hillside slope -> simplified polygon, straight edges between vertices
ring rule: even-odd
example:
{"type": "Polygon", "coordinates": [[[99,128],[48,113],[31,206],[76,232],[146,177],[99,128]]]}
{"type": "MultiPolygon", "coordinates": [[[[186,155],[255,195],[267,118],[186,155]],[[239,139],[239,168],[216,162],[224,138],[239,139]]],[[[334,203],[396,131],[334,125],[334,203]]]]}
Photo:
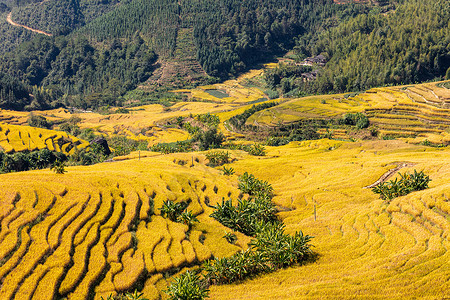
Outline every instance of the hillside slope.
{"type": "Polygon", "coordinates": [[[218,299],[393,299],[417,298],[440,299],[450,297],[450,258],[448,250],[450,246],[450,184],[448,180],[450,173],[449,149],[437,150],[421,146],[414,146],[396,141],[382,141],[358,143],[346,143],[323,140],[290,144],[282,147],[270,148],[267,158],[240,160],[232,165],[238,173],[249,170],[259,177],[272,183],[276,192],[275,202],[287,210],[279,214],[291,233],[301,230],[314,236],[314,249],[319,255],[317,262],[283,270],[236,285],[211,286],[211,299],[218,299]],[[429,189],[398,198],[389,203],[384,201],[365,187],[373,183],[387,171],[402,163],[407,162],[415,165],[400,171],[422,170],[432,178],[429,189]],[[317,219],[313,216],[315,207],[317,219]]]}
{"type": "MultiPolygon", "coordinates": [[[[185,266],[194,267],[209,258],[227,256],[245,247],[249,239],[239,233],[237,245],[228,244],[223,237],[224,232],[229,230],[210,218],[211,206],[224,198],[237,199],[236,177],[223,176],[219,171],[205,166],[204,156],[198,153],[162,155],[148,152],[149,157],[139,159],[130,157],[120,162],[104,163],[87,167],[69,167],[67,174],[57,175],[45,170],[0,175],[1,199],[0,295],[2,299],[10,299],[67,297],[71,299],[96,299],[116,292],[140,289],[148,299],[158,299],[172,275],[185,266]],[[166,200],[189,203],[188,207],[200,220],[188,234],[188,226],[161,218],[159,209],[166,200]]],[[[231,152],[236,161],[230,164],[238,175],[248,171],[273,184],[276,202],[288,233],[300,230],[313,236],[314,251],[319,255],[316,262],[283,270],[237,284],[211,287],[211,299],[273,299],[378,298],[431,297],[444,298],[449,296],[450,261],[448,252],[450,227],[449,184],[450,169],[449,150],[410,145],[397,141],[382,141],[355,143],[318,140],[267,148],[268,154],[264,157],[252,157],[240,151],[231,152]],[[389,203],[381,200],[366,187],[404,161],[411,166],[400,171],[422,170],[432,178],[429,189],[398,198],[389,203]]]]}

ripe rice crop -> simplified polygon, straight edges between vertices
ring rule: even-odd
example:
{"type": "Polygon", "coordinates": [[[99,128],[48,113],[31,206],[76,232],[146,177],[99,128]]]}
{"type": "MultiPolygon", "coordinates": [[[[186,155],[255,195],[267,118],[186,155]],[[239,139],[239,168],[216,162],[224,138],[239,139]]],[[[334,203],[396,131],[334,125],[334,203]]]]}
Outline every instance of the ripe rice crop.
{"type": "Polygon", "coordinates": [[[164,275],[177,273],[176,267],[194,268],[209,258],[227,256],[245,247],[250,238],[238,232],[236,244],[229,244],[223,236],[231,231],[208,216],[214,211],[210,206],[230,197],[236,204],[239,194],[237,177],[247,172],[272,185],[279,216],[286,225],[286,234],[300,230],[315,237],[313,250],[319,254],[316,262],[281,270],[234,285],[211,287],[211,299],[273,299],[346,298],[351,294],[362,298],[383,297],[430,298],[448,296],[448,243],[450,185],[449,150],[427,147],[389,140],[352,143],[325,139],[314,141],[295,142],[279,147],[266,147],[267,154],[264,158],[247,155],[238,150],[230,150],[230,155],[237,160],[226,165],[235,169],[236,175],[224,176],[219,170],[207,167],[202,153],[155,155],[139,159],[130,156],[118,161],[90,166],[67,167],[68,172],[62,176],[43,170],[0,175],[0,263],[0,299],[28,299],[42,295],[49,298],[88,299],[141,288],[146,298],[165,297],[161,292],[167,285],[164,275]],[[422,170],[432,178],[429,188],[396,198],[390,204],[381,200],[367,188],[389,170],[404,162],[415,165],[402,171],[422,170]],[[166,200],[188,203],[187,210],[195,212],[200,223],[195,223],[189,232],[186,225],[169,221],[161,216],[159,209],[166,200]],[[191,157],[200,158],[191,166],[191,157]],[[179,160],[188,161],[183,165],[177,164],[179,160]]]}
{"type": "Polygon", "coordinates": [[[32,127],[19,125],[15,125],[0,123],[0,146],[6,153],[26,151],[32,151],[44,149],[46,148],[52,151],[62,152],[66,154],[72,154],[75,148],[82,149],[87,147],[90,143],[69,135],[65,132],[32,127]]]}

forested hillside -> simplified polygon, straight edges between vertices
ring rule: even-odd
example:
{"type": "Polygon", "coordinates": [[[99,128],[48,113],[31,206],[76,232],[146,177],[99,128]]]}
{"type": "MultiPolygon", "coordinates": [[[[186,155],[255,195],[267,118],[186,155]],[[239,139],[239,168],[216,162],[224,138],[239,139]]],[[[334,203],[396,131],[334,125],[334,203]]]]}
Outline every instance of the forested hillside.
{"type": "MultiPolygon", "coordinates": [[[[121,105],[120,96],[145,82],[159,66],[164,69],[167,62],[172,62],[172,70],[160,71],[170,77],[176,77],[177,87],[184,84],[194,85],[200,82],[215,81],[233,77],[259,62],[270,60],[293,49],[297,60],[321,54],[328,61],[324,67],[312,66],[318,80],[304,80],[298,71],[280,71],[276,83],[267,82],[267,88],[280,90],[282,94],[293,96],[321,92],[357,91],[385,84],[410,83],[444,77],[450,65],[449,3],[445,0],[383,1],[382,5],[353,4],[339,4],[329,0],[251,0],[243,2],[236,0],[219,1],[207,0],[153,0],[101,1],[50,0],[41,2],[3,1],[0,25],[1,55],[0,70],[18,80],[31,91],[33,85],[63,96],[41,104],[37,107],[64,105],[95,108],[104,105],[121,105]],[[12,25],[3,20],[9,14],[14,22],[50,33],[53,37],[46,37],[12,25]],[[179,53],[190,53],[187,58],[179,53]],[[189,72],[182,70],[184,64],[189,72]]],[[[19,109],[36,107],[36,102],[32,106],[33,97],[23,98],[8,97],[8,101],[2,99],[3,107],[19,109]]],[[[150,80],[146,85],[156,85],[155,80],[150,80]]]]}
{"type": "Polygon", "coordinates": [[[362,14],[342,22],[338,26],[330,28],[315,36],[313,32],[298,39],[297,48],[299,54],[304,56],[324,54],[329,60],[325,67],[319,75],[318,80],[312,83],[300,84],[299,89],[310,92],[329,92],[360,91],[377,86],[413,83],[444,77],[447,72],[447,79],[450,75],[450,3],[446,0],[411,0],[397,6],[396,10],[385,13],[377,13],[373,11],[368,14],[362,14]]]}

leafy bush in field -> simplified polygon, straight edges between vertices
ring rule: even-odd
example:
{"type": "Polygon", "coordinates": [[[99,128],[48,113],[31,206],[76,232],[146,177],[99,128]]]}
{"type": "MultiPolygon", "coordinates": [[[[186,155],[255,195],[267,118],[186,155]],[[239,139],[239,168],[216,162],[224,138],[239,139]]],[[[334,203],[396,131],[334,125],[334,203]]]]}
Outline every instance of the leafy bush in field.
{"type": "Polygon", "coordinates": [[[133,293],[118,294],[113,296],[111,293],[106,299],[103,299],[105,298],[101,297],[102,300],[148,300],[148,299],[143,297],[143,293],[138,293],[136,289],[133,293]]]}
{"type": "Polygon", "coordinates": [[[62,161],[57,160],[52,164],[51,169],[52,170],[57,174],[63,174],[68,171],[65,170],[65,163],[62,161]]]}
{"type": "Polygon", "coordinates": [[[210,149],[219,148],[225,140],[225,136],[220,132],[217,131],[217,128],[213,127],[203,132],[197,134],[194,138],[194,140],[199,142],[199,149],[203,151],[206,150],[210,149]]]}
{"type": "Polygon", "coordinates": [[[224,174],[224,175],[229,176],[234,174],[235,172],[233,168],[231,167],[227,168],[226,166],[222,166],[224,167],[221,169],[224,174]]]}
{"type": "Polygon", "coordinates": [[[193,215],[191,211],[183,211],[177,218],[176,220],[179,222],[184,224],[188,226],[188,227],[190,230],[192,226],[195,222],[199,222],[199,220],[193,215]]]}
{"type": "Polygon", "coordinates": [[[218,116],[214,115],[213,115],[208,112],[209,113],[204,114],[200,114],[196,116],[196,119],[200,122],[208,126],[209,127],[217,127],[220,123],[220,119],[218,116]]]}
{"type": "Polygon", "coordinates": [[[258,231],[255,238],[249,244],[254,251],[260,255],[261,259],[267,266],[269,270],[274,270],[298,263],[305,259],[306,256],[312,253],[310,247],[309,243],[312,237],[308,235],[304,235],[301,231],[296,233],[292,236],[284,233],[285,224],[280,223],[266,223],[258,231]]]}
{"type": "Polygon", "coordinates": [[[431,180],[428,175],[425,175],[423,171],[417,172],[415,169],[413,174],[409,173],[399,174],[401,178],[400,180],[397,179],[382,183],[372,188],[372,191],[375,193],[380,194],[380,197],[384,200],[390,200],[397,197],[401,196],[406,195],[414,191],[422,190],[428,188],[428,184],[431,180]]]}
{"type": "Polygon", "coordinates": [[[272,272],[281,268],[286,267],[304,260],[312,253],[309,243],[312,238],[311,236],[305,235],[301,232],[296,232],[294,236],[288,235],[284,233],[284,225],[280,223],[268,223],[262,226],[250,244],[251,248],[245,251],[239,252],[230,257],[222,258],[217,258],[207,262],[203,267],[206,273],[205,280],[211,284],[226,284],[242,280],[256,275],[262,273],[272,272]]]}
{"type": "Polygon", "coordinates": [[[254,144],[250,145],[246,144],[235,144],[229,143],[231,144],[227,144],[223,147],[233,150],[242,150],[250,154],[250,155],[259,156],[265,156],[265,147],[260,144],[254,144]]]}
{"type": "Polygon", "coordinates": [[[227,240],[227,243],[228,241],[231,245],[232,244],[236,243],[237,239],[237,237],[234,233],[228,232],[227,231],[223,237],[227,240]]]}
{"type": "Polygon", "coordinates": [[[52,124],[44,117],[39,115],[30,114],[30,116],[27,121],[28,125],[32,127],[36,127],[41,128],[48,129],[50,128],[52,124]]]}
{"type": "Polygon", "coordinates": [[[261,223],[271,223],[278,222],[275,206],[270,200],[270,198],[265,198],[261,196],[254,199],[239,199],[237,206],[232,206],[232,200],[222,200],[222,203],[214,207],[215,211],[210,216],[218,221],[225,226],[248,235],[252,236],[255,234],[261,223]]]}
{"type": "Polygon", "coordinates": [[[220,166],[226,163],[229,163],[230,161],[230,156],[228,151],[211,151],[207,153],[206,152],[206,157],[209,161],[209,164],[213,166],[220,166]]]}
{"type": "Polygon", "coordinates": [[[254,144],[249,147],[248,153],[255,156],[265,156],[266,154],[264,146],[263,146],[260,144],[254,144]]]}
{"type": "Polygon", "coordinates": [[[173,143],[161,143],[154,145],[150,148],[150,150],[156,152],[160,152],[164,154],[180,152],[188,152],[192,150],[192,142],[188,140],[186,141],[180,141],[173,143]]]}
{"type": "Polygon", "coordinates": [[[0,152],[0,172],[4,173],[13,172],[24,171],[36,169],[43,169],[48,167],[52,164],[57,160],[62,161],[67,161],[67,156],[62,153],[58,152],[53,152],[47,149],[41,149],[43,150],[28,152],[21,152],[10,154],[0,152]]]}
{"type": "Polygon", "coordinates": [[[369,121],[366,115],[365,115],[361,113],[357,113],[353,114],[352,113],[348,114],[345,114],[343,118],[338,121],[342,124],[355,126],[359,129],[367,128],[369,125],[369,121]]]}
{"type": "Polygon", "coordinates": [[[172,221],[176,222],[181,214],[187,206],[187,205],[188,204],[183,202],[179,203],[169,200],[165,201],[164,200],[163,206],[159,209],[161,212],[161,216],[165,216],[172,221]]]}
{"type": "Polygon", "coordinates": [[[168,288],[165,292],[169,295],[169,299],[174,300],[202,300],[208,297],[208,293],[209,291],[202,282],[199,275],[189,270],[174,279],[175,280],[168,288]]]}
{"type": "Polygon", "coordinates": [[[246,172],[238,178],[239,182],[239,188],[243,193],[247,193],[250,195],[259,195],[264,194],[269,196],[270,198],[273,194],[273,189],[271,185],[266,181],[263,181],[256,178],[253,174],[249,174],[246,172]]]}
{"type": "Polygon", "coordinates": [[[142,150],[147,150],[148,141],[138,141],[126,138],[125,136],[114,136],[110,138],[108,138],[108,145],[115,150],[114,151],[114,152],[116,156],[126,155],[133,151],[142,150]]]}

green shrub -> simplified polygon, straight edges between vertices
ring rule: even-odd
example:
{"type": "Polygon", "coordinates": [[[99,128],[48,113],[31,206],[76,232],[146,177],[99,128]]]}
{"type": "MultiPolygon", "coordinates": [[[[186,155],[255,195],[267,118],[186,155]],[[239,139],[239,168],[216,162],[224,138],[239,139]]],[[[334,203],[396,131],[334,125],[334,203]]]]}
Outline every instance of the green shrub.
{"type": "Polygon", "coordinates": [[[375,193],[380,194],[380,197],[384,200],[390,200],[397,197],[401,196],[406,195],[414,191],[422,190],[428,188],[428,184],[431,180],[428,175],[425,175],[423,171],[419,172],[418,173],[415,169],[413,174],[409,173],[399,174],[401,178],[400,180],[397,179],[382,183],[372,188],[372,191],[375,193]]]}
{"type": "Polygon", "coordinates": [[[220,132],[217,131],[217,128],[213,127],[215,128],[211,128],[206,131],[197,134],[193,139],[199,142],[199,149],[203,151],[206,150],[217,148],[219,148],[225,140],[225,136],[220,132]]]}
{"type": "Polygon", "coordinates": [[[247,193],[250,195],[266,194],[267,195],[272,196],[273,192],[273,188],[272,187],[267,181],[263,181],[256,178],[253,174],[249,174],[246,172],[238,178],[239,182],[239,188],[243,193],[247,193]]]}
{"type": "Polygon", "coordinates": [[[365,115],[361,113],[352,113],[348,114],[345,114],[343,118],[338,121],[342,124],[355,126],[359,129],[367,128],[369,125],[369,121],[366,115],[365,115]]]}
{"type": "Polygon", "coordinates": [[[209,164],[212,166],[220,166],[222,165],[230,162],[230,156],[228,151],[211,151],[205,154],[207,159],[209,160],[209,164]]]}
{"type": "Polygon", "coordinates": [[[112,294],[108,295],[109,296],[105,299],[102,296],[101,299],[103,300],[148,300],[148,299],[143,297],[143,293],[138,293],[136,289],[133,293],[118,294],[113,296],[112,294]]]}
{"type": "Polygon", "coordinates": [[[202,300],[208,297],[208,293],[209,291],[201,281],[200,276],[189,270],[174,279],[176,280],[170,284],[165,292],[169,295],[169,299],[174,300],[202,300]]]}
{"type": "Polygon", "coordinates": [[[235,244],[237,240],[237,236],[234,233],[230,232],[226,232],[224,236],[223,236],[227,241],[227,242],[231,244],[235,244]]]}
{"type": "Polygon", "coordinates": [[[52,170],[57,174],[63,174],[68,171],[65,170],[65,163],[62,161],[57,160],[52,164],[51,169],[52,170]]]}
{"type": "Polygon", "coordinates": [[[200,122],[208,126],[209,127],[217,127],[220,123],[220,119],[218,116],[214,115],[213,115],[208,112],[209,113],[204,114],[200,114],[196,116],[196,119],[200,122]]]}
{"type": "Polygon", "coordinates": [[[279,223],[269,223],[263,225],[257,232],[256,237],[249,244],[253,250],[260,254],[261,258],[268,266],[271,270],[275,270],[281,268],[300,262],[305,259],[308,255],[312,253],[310,247],[309,243],[312,237],[308,235],[303,235],[302,231],[294,233],[294,236],[288,235],[284,233],[285,224],[279,223]]]}
{"type": "Polygon", "coordinates": [[[171,220],[171,221],[176,222],[181,214],[187,206],[187,203],[183,202],[178,203],[170,200],[166,200],[168,201],[164,201],[163,206],[159,209],[161,212],[161,216],[166,217],[171,220]]]}
{"type": "Polygon", "coordinates": [[[225,175],[229,176],[234,174],[235,172],[233,168],[231,167],[227,168],[226,166],[222,166],[224,167],[221,169],[224,175],[225,175]]]}
{"type": "Polygon", "coordinates": [[[28,118],[27,122],[29,126],[34,127],[49,129],[52,125],[45,117],[38,115],[30,114],[29,118],[28,118]]]}
{"type": "Polygon", "coordinates": [[[254,144],[249,147],[248,153],[255,156],[265,156],[266,154],[264,146],[263,146],[260,144],[254,144]]]}
{"type": "Polygon", "coordinates": [[[255,234],[261,223],[271,223],[278,222],[275,206],[268,197],[260,196],[256,198],[238,200],[238,205],[233,207],[232,200],[222,200],[222,203],[215,206],[215,210],[210,216],[218,221],[225,226],[250,236],[255,234]]]}
{"type": "Polygon", "coordinates": [[[267,223],[260,226],[260,229],[250,244],[251,248],[245,251],[239,252],[230,257],[218,258],[209,261],[204,265],[205,279],[209,284],[226,284],[238,281],[263,273],[271,272],[306,260],[312,252],[309,243],[312,238],[311,236],[305,235],[301,232],[296,232],[294,236],[288,235],[284,233],[284,225],[280,223],[267,223]]]}
{"type": "Polygon", "coordinates": [[[187,152],[192,151],[192,143],[189,139],[185,141],[180,141],[173,143],[161,143],[154,145],[150,148],[150,150],[156,152],[160,152],[164,154],[174,153],[183,152],[187,152]]]}
{"type": "Polygon", "coordinates": [[[186,225],[191,229],[191,228],[195,222],[199,222],[199,220],[193,215],[191,211],[184,211],[177,217],[177,221],[186,225]]]}

